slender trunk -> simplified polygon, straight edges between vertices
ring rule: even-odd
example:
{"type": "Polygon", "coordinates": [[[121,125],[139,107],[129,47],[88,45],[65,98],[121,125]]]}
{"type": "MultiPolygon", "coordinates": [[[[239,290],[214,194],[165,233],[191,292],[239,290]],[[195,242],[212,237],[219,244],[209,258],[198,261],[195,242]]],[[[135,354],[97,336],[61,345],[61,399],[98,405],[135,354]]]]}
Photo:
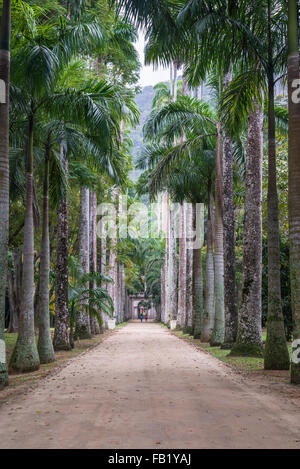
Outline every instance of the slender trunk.
{"type": "MultiPolygon", "coordinates": [[[[117,289],[116,280],[117,262],[116,255],[117,233],[117,227],[114,221],[111,227],[113,233],[109,241],[110,245],[109,254],[109,266],[108,275],[114,282],[108,284],[108,291],[111,298],[113,302],[114,312],[114,318],[117,319],[116,295],[116,287],[117,289]]],[[[116,187],[113,191],[113,202],[116,203],[117,197],[117,191],[116,187]]]]}
{"type": "Polygon", "coordinates": [[[298,88],[294,85],[299,78],[299,67],[298,34],[299,30],[297,4],[297,0],[289,0],[289,55],[288,60],[289,104],[289,218],[290,252],[291,286],[291,299],[293,318],[293,339],[295,340],[293,348],[293,356],[291,368],[291,382],[295,384],[300,384],[300,364],[299,359],[300,327],[300,114],[299,91],[295,100],[295,92],[298,88]]]}
{"type": "MultiPolygon", "coordinates": [[[[70,350],[71,347],[70,342],[68,329],[69,327],[68,294],[69,264],[69,246],[68,239],[69,235],[68,212],[68,193],[66,189],[64,196],[65,197],[61,200],[58,215],[57,256],[56,281],[55,323],[54,340],[54,350],[70,350]]],[[[60,147],[60,154],[61,162],[67,179],[68,177],[68,160],[67,156],[64,152],[63,146],[60,147]]]]}
{"type": "Polygon", "coordinates": [[[9,315],[9,321],[8,332],[10,333],[14,333],[18,332],[18,321],[17,308],[15,295],[14,284],[14,277],[11,269],[9,267],[8,269],[7,279],[8,291],[9,315]]]}
{"type": "Polygon", "coordinates": [[[74,301],[72,301],[71,308],[70,319],[71,317],[70,324],[70,331],[69,338],[70,348],[73,349],[74,349],[75,344],[74,343],[74,334],[75,316],[75,306],[74,301]]]}
{"type": "Polygon", "coordinates": [[[28,138],[28,148],[26,166],[26,207],[24,233],[24,245],[23,254],[24,258],[23,265],[22,294],[21,310],[19,320],[19,333],[16,345],[11,360],[11,367],[22,372],[27,372],[36,370],[40,367],[40,362],[35,338],[34,319],[34,241],[33,206],[33,136],[34,122],[32,114],[29,119],[28,138]]]}
{"type": "Polygon", "coordinates": [[[126,319],[125,302],[126,304],[126,293],[125,274],[125,269],[123,264],[121,264],[120,267],[120,321],[121,323],[125,321],[126,319]]]}
{"type": "Polygon", "coordinates": [[[176,250],[177,241],[175,233],[175,209],[173,204],[171,204],[170,215],[170,226],[169,249],[168,276],[168,295],[167,299],[169,312],[169,320],[176,320],[177,314],[177,248],[176,250]]]}
{"type": "MultiPolygon", "coordinates": [[[[187,283],[186,294],[186,314],[185,329],[188,334],[193,334],[193,249],[187,248],[187,272],[186,279],[187,283]]],[[[188,244],[192,241],[193,219],[193,213],[192,209],[191,204],[188,205],[187,214],[186,227],[188,244]]]]}
{"type": "Polygon", "coordinates": [[[246,176],[245,214],[243,244],[243,279],[241,303],[239,317],[237,339],[231,352],[231,355],[262,356],[262,307],[261,303],[262,273],[262,173],[263,139],[262,135],[263,125],[263,114],[257,105],[255,111],[250,113],[248,125],[247,148],[246,176]]]}
{"type": "MultiPolygon", "coordinates": [[[[115,256],[115,246],[113,242],[113,241],[112,237],[110,240],[109,259],[109,268],[108,275],[113,281],[114,279],[115,265],[116,261],[115,256]]],[[[108,291],[113,301],[113,305],[114,303],[114,283],[109,283],[108,286],[108,291]]]]}
{"type": "Polygon", "coordinates": [[[38,336],[39,328],[39,318],[40,298],[40,279],[41,281],[40,272],[40,264],[38,267],[38,278],[35,286],[34,299],[34,321],[35,335],[38,336]]]}
{"type": "Polygon", "coordinates": [[[278,197],[276,175],[276,132],[275,115],[273,54],[271,38],[271,2],[268,0],[268,26],[269,48],[269,61],[268,84],[269,97],[268,104],[268,303],[267,326],[267,337],[264,355],[264,365],[265,369],[272,369],[289,370],[290,366],[290,361],[285,334],[284,321],[282,312],[281,293],[280,266],[280,245],[279,216],[278,197]]]}
{"type": "MultiPolygon", "coordinates": [[[[200,339],[201,335],[202,328],[203,322],[203,285],[202,262],[202,246],[200,247],[195,247],[193,250],[193,317],[194,331],[193,331],[195,339],[200,339]]],[[[196,206],[197,205],[193,204],[193,229],[197,234],[197,217],[196,206]]],[[[203,211],[202,214],[203,217],[203,211]]]]}
{"type": "MultiPolygon", "coordinates": [[[[101,236],[101,272],[104,276],[105,275],[107,274],[106,270],[107,264],[107,258],[106,260],[107,252],[107,244],[106,233],[106,229],[105,225],[101,222],[101,231],[102,229],[101,236]]],[[[101,311],[103,324],[103,327],[106,327],[109,317],[107,313],[103,311],[101,311]]],[[[104,281],[102,283],[102,288],[106,285],[104,281]]]]}
{"type": "Polygon", "coordinates": [[[49,285],[50,263],[50,253],[49,230],[49,169],[50,147],[49,141],[46,146],[45,161],[44,187],[43,200],[43,229],[41,247],[40,272],[40,290],[39,313],[39,329],[38,350],[41,364],[45,364],[55,361],[55,356],[51,337],[50,326],[49,297],[49,285]]]}
{"type": "Polygon", "coordinates": [[[22,278],[22,269],[23,265],[22,260],[22,251],[15,249],[13,256],[13,274],[11,270],[8,273],[9,281],[8,279],[9,293],[10,317],[10,321],[8,331],[10,333],[18,333],[18,328],[20,309],[21,300],[22,278]]]}
{"type": "Polygon", "coordinates": [[[166,290],[165,279],[165,266],[166,260],[165,258],[161,269],[161,316],[160,318],[161,322],[164,322],[165,301],[165,294],[166,290]]]}
{"type": "MultiPolygon", "coordinates": [[[[231,348],[236,340],[238,321],[238,316],[236,300],[235,281],[235,252],[234,229],[234,210],[233,187],[233,148],[231,138],[225,132],[223,140],[224,174],[224,213],[223,217],[224,225],[224,299],[225,321],[225,338],[222,348],[231,348]]],[[[224,89],[228,86],[232,79],[232,74],[228,73],[224,78],[224,89]]]]}
{"type": "Polygon", "coordinates": [[[169,194],[164,192],[163,197],[163,217],[162,221],[164,226],[163,227],[165,234],[165,252],[163,269],[164,281],[164,300],[162,312],[162,322],[166,324],[170,321],[169,308],[169,283],[168,279],[169,265],[169,237],[170,217],[169,198],[169,194]]]}
{"type": "MultiPolygon", "coordinates": [[[[89,189],[82,187],[80,191],[80,215],[79,238],[79,262],[85,275],[89,273],[89,189]]],[[[89,299],[81,299],[78,303],[78,310],[76,318],[76,327],[75,336],[79,339],[91,339],[90,321],[88,313],[88,307],[89,299]]],[[[85,287],[86,291],[89,287],[88,281],[85,287]]]]}
{"type": "Polygon", "coordinates": [[[206,275],[205,298],[205,309],[204,313],[201,337],[201,341],[206,343],[210,341],[213,328],[214,324],[214,316],[215,312],[214,307],[214,270],[213,247],[214,216],[213,211],[214,211],[213,202],[213,196],[211,178],[209,178],[208,185],[208,211],[207,234],[206,257],[206,275]]]}
{"type": "MultiPolygon", "coordinates": [[[[97,213],[97,194],[93,190],[90,194],[89,202],[90,218],[89,222],[90,222],[89,242],[90,246],[89,245],[90,257],[90,273],[97,273],[97,217],[96,219],[97,213]]],[[[90,325],[92,334],[100,334],[100,327],[97,318],[90,316],[90,325]]],[[[90,283],[90,289],[97,289],[97,283],[95,280],[90,283]]]]}
{"type": "Polygon", "coordinates": [[[177,323],[182,327],[184,327],[186,318],[186,291],[187,285],[186,276],[187,272],[186,243],[186,206],[185,202],[182,202],[180,210],[180,227],[179,252],[179,265],[178,288],[178,308],[177,323]]]}
{"type": "Polygon", "coordinates": [[[5,300],[6,292],[7,270],[8,237],[9,229],[9,95],[10,73],[10,46],[11,12],[11,0],[3,0],[2,15],[0,29],[0,388],[4,386],[8,385],[8,375],[6,359],[4,335],[5,321],[5,300]]]}
{"type": "Polygon", "coordinates": [[[224,341],[225,325],[224,302],[224,260],[223,237],[223,160],[222,141],[220,127],[220,122],[217,126],[218,135],[217,140],[216,163],[215,202],[216,209],[215,220],[215,233],[214,240],[215,250],[214,265],[215,269],[214,282],[215,309],[214,326],[210,342],[212,346],[222,345],[224,341]]]}
{"type": "Polygon", "coordinates": [[[116,324],[118,324],[120,323],[120,319],[119,300],[119,293],[120,289],[119,280],[119,266],[120,268],[118,261],[116,260],[115,268],[114,287],[114,300],[115,308],[116,314],[115,312],[116,318],[116,324]]]}

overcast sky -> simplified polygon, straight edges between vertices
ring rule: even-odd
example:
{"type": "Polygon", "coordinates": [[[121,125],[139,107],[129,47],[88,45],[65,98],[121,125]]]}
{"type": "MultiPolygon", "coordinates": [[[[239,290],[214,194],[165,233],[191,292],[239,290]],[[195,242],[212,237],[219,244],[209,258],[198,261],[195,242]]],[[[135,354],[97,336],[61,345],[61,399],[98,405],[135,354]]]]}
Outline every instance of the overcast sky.
{"type": "Polygon", "coordinates": [[[139,33],[139,39],[135,45],[138,52],[140,56],[140,60],[142,67],[140,77],[140,82],[141,86],[155,85],[159,82],[164,81],[168,81],[170,76],[169,68],[165,69],[160,67],[154,71],[153,66],[144,66],[144,36],[142,32],[139,33]]]}

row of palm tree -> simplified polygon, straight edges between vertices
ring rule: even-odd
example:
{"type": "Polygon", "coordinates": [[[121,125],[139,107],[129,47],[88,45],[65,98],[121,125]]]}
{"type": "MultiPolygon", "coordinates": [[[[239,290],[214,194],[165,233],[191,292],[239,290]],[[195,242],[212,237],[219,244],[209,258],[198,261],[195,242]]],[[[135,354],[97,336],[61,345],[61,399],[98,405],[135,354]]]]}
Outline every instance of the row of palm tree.
{"type": "MultiPolygon", "coordinates": [[[[212,74],[218,97],[209,113],[199,108],[203,102],[187,103],[184,97],[152,113],[145,128],[145,136],[166,146],[154,151],[156,167],[152,173],[149,188],[152,194],[167,187],[172,174],[176,174],[180,160],[191,157],[194,150],[198,151],[198,158],[202,158],[200,142],[211,139],[215,154],[214,286],[214,325],[210,338],[212,345],[222,344],[231,349],[231,354],[264,355],[265,369],[289,369],[290,363],[283,322],[280,277],[280,239],[276,155],[276,132],[287,126],[287,111],[280,109],[275,100],[275,85],[284,81],[287,74],[288,52],[289,47],[290,80],[289,85],[289,113],[294,112],[294,119],[289,119],[289,142],[293,141],[299,120],[292,94],[299,72],[298,16],[296,3],[269,0],[256,2],[197,2],[193,0],[178,2],[149,2],[124,0],[117,3],[127,12],[129,17],[146,28],[148,41],[146,53],[149,62],[173,65],[183,64],[184,79],[191,88],[197,87],[212,74]],[[238,317],[235,303],[234,235],[232,182],[234,146],[242,147],[243,139],[246,154],[245,173],[245,212],[243,262],[243,283],[238,317]],[[262,201],[261,172],[263,153],[263,121],[265,122],[268,157],[267,233],[268,245],[268,308],[266,345],[263,351],[261,316],[262,201]],[[186,140],[178,144],[183,135],[186,140]],[[194,107],[194,113],[187,107],[194,107]]],[[[289,205],[290,219],[295,223],[290,226],[291,289],[295,339],[299,338],[299,317],[297,296],[300,272],[297,263],[295,234],[298,230],[296,216],[298,212],[295,164],[297,152],[295,144],[289,148],[289,178],[293,185],[289,192],[289,205]]],[[[299,382],[298,364],[292,363],[292,382],[299,382]]],[[[170,255],[166,260],[166,266],[170,260],[170,255]]]]}
{"type": "MultiPolygon", "coordinates": [[[[35,2],[12,2],[13,33],[11,39],[11,66],[6,65],[6,71],[11,70],[11,82],[7,89],[5,113],[1,111],[1,118],[6,119],[6,132],[1,140],[6,171],[1,173],[1,189],[3,205],[1,209],[1,236],[3,236],[1,266],[3,277],[1,284],[1,347],[4,337],[5,300],[7,268],[9,191],[8,187],[9,135],[10,139],[10,158],[13,163],[10,179],[11,193],[16,207],[24,200],[23,248],[22,276],[17,341],[10,363],[11,368],[22,372],[35,371],[41,364],[55,360],[55,350],[68,350],[72,345],[74,337],[83,338],[99,332],[103,320],[100,311],[111,316],[115,306],[106,290],[111,281],[104,271],[98,275],[96,227],[97,191],[114,184],[123,185],[130,167],[127,146],[122,137],[122,123],[135,123],[138,117],[133,88],[138,75],[139,64],[133,43],[136,39],[135,29],[111,10],[104,21],[99,15],[107,6],[105,2],[96,2],[88,8],[83,4],[64,2],[42,8],[35,2]],[[81,270],[78,292],[72,292],[70,272],[70,250],[75,248],[69,244],[69,196],[71,192],[71,181],[80,187],[80,202],[78,262],[81,270]],[[49,209],[58,211],[57,240],[57,260],[55,272],[51,272],[54,251],[50,247],[49,230],[51,213],[49,209]],[[38,234],[39,216],[39,187],[42,187],[42,233],[37,265],[35,247],[38,234]],[[55,294],[55,318],[54,341],[50,332],[49,295],[50,290],[55,294]],[[8,114],[10,109],[10,125],[8,129],[8,114]],[[39,338],[35,338],[37,325],[39,338]]],[[[9,32],[10,2],[3,2],[2,29],[3,60],[8,58],[9,32]]],[[[7,385],[7,363],[1,363],[0,385],[7,385]]]]}
{"type": "MultiPolygon", "coordinates": [[[[10,364],[19,371],[31,371],[55,359],[54,351],[69,349],[75,338],[87,338],[100,331],[97,310],[109,315],[114,310],[119,323],[124,317],[124,280],[133,289],[143,287],[146,293],[154,296],[164,322],[173,321],[196,337],[231,350],[231,354],[264,356],[265,369],[290,369],[290,359],[285,336],[280,277],[280,236],[277,173],[277,135],[289,135],[289,209],[291,296],[295,349],[300,338],[299,193],[299,104],[295,97],[299,76],[299,22],[296,0],[213,1],[179,0],[122,0],[86,2],[62,0],[41,8],[39,1],[3,0],[0,35],[0,308],[0,386],[8,383],[7,364],[3,358],[8,244],[9,240],[9,203],[23,215],[24,222],[16,231],[18,236],[23,232],[23,259],[18,332],[18,339],[10,364]],[[118,238],[101,240],[101,261],[97,262],[96,218],[97,195],[113,202],[120,211],[121,190],[131,191],[127,176],[130,166],[125,128],[137,122],[138,114],[134,101],[134,88],[138,75],[139,66],[135,49],[136,31],[132,23],[146,31],[146,63],[168,65],[172,71],[170,85],[158,84],[151,114],[144,128],[147,145],[138,165],[146,170],[138,184],[141,193],[147,188],[151,198],[162,196],[166,216],[164,230],[174,234],[176,218],[171,202],[180,203],[181,237],[178,247],[174,236],[167,237],[164,244],[146,246],[153,255],[140,260],[143,247],[130,242],[125,245],[118,238]],[[267,338],[264,348],[262,341],[262,168],[265,140],[267,148],[267,197],[268,293],[267,338]],[[235,249],[235,203],[237,186],[244,192],[242,287],[237,289],[235,249]],[[189,242],[195,227],[198,203],[206,204],[205,275],[202,268],[203,248],[189,249],[189,242]],[[79,231],[73,246],[70,234],[70,200],[73,183],[76,189],[79,231]],[[78,295],[73,295],[69,267],[75,264],[70,255],[76,252],[78,257],[80,276],[78,295]],[[50,233],[53,208],[58,214],[55,271],[52,280],[53,251],[50,233]],[[53,343],[50,332],[49,291],[55,291],[55,328],[53,343]],[[276,85],[283,83],[288,78],[288,104],[276,101],[276,85]],[[40,255],[35,252],[39,222],[39,196],[43,198],[40,255]],[[209,103],[201,97],[204,81],[211,91],[209,103]],[[37,319],[35,310],[39,311],[39,340],[35,338],[37,319]],[[185,212],[186,202],[192,203],[192,210],[185,212]],[[97,275],[97,264],[101,266],[102,277],[97,275]],[[164,249],[163,262],[157,259],[164,249]],[[182,81],[177,79],[182,68],[182,81]]],[[[292,361],[292,382],[300,383],[300,365],[292,361]]]]}

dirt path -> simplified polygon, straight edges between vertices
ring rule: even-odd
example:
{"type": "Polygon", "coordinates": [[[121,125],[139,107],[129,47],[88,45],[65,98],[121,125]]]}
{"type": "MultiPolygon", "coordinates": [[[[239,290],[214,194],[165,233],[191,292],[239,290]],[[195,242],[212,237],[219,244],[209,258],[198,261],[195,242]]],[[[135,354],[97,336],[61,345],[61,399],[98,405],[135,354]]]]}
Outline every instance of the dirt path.
{"type": "Polygon", "coordinates": [[[239,375],[209,355],[179,339],[157,324],[145,324],[131,323],[109,337],[98,347],[73,361],[56,375],[45,379],[34,391],[0,408],[0,448],[184,448],[300,448],[300,407],[282,397],[268,394],[239,375]]]}

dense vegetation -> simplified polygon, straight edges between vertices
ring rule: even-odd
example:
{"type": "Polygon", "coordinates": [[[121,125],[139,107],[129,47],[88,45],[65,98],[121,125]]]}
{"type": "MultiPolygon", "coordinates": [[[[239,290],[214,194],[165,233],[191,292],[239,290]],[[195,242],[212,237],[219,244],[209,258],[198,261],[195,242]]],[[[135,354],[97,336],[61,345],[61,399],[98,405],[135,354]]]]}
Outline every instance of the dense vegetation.
{"type": "Polygon", "coordinates": [[[291,381],[300,384],[300,365],[296,358],[300,335],[300,106],[297,91],[299,76],[299,20],[296,0],[219,1],[173,0],[66,1],[60,0],[39,1],[3,0],[1,4],[0,57],[1,102],[0,115],[0,385],[8,385],[8,368],[24,372],[36,371],[41,364],[55,361],[55,351],[71,350],[75,339],[87,339],[102,332],[113,316],[118,324],[129,318],[128,295],[141,293],[155,304],[158,319],[203,341],[230,351],[231,356],[264,357],[265,369],[290,370],[290,357],[287,341],[294,340],[291,381]],[[123,196],[132,208],[136,202],[158,203],[157,237],[147,238],[121,235],[121,221],[111,236],[97,205],[111,202],[121,217],[123,196]],[[146,62],[170,67],[170,82],[156,84],[151,92],[152,103],[137,98],[140,66],[134,46],[139,26],[146,34],[146,62]],[[9,365],[5,362],[4,329],[19,334],[9,365]],[[137,182],[132,182],[133,156],[136,168],[142,172],[137,182]],[[192,246],[196,230],[203,227],[200,243],[192,246]],[[263,343],[262,326],[267,328],[267,338],[263,343]],[[181,232],[178,240],[174,235],[177,224],[181,232]],[[141,123],[137,101],[143,108],[141,123]],[[133,149],[130,131],[137,143],[133,149]],[[143,142],[138,133],[143,125],[143,142]]]}

